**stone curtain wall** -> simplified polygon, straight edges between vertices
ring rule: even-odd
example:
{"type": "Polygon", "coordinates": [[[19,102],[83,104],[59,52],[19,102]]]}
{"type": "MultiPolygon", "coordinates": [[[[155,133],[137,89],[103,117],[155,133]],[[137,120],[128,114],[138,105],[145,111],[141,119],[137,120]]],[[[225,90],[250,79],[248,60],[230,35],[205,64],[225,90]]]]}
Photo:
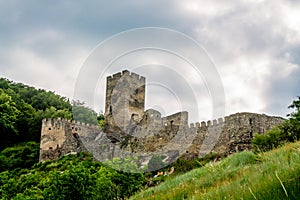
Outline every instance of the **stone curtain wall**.
{"type": "MultiPolygon", "coordinates": [[[[140,128],[135,132],[130,142],[136,143],[135,148],[127,147],[122,151],[120,147],[120,143],[113,144],[100,129],[96,126],[63,119],[47,119],[43,120],[40,149],[40,162],[47,160],[53,160],[69,153],[74,153],[84,151],[94,152],[98,160],[104,160],[108,158],[117,157],[119,152],[128,151],[128,155],[133,152],[146,153],[158,151],[177,151],[181,154],[184,153],[186,158],[194,158],[202,154],[200,150],[204,140],[210,134],[220,133],[220,136],[212,150],[215,153],[228,155],[237,152],[251,149],[251,141],[255,133],[264,134],[267,130],[281,123],[285,120],[280,117],[268,116],[263,114],[247,113],[237,113],[224,118],[225,120],[222,119],[205,122],[188,125],[185,123],[181,126],[175,124],[171,126],[172,117],[167,120],[164,118],[158,118],[159,113],[150,111],[145,114],[154,113],[158,115],[152,115],[153,123],[147,124],[147,122],[142,120],[142,124],[135,125],[140,128]],[[179,152],[183,149],[186,152],[179,152]]],[[[173,114],[174,119],[180,120],[187,118],[186,112],[173,114]]],[[[151,120],[151,114],[148,119],[151,120]]]]}
{"type": "Polygon", "coordinates": [[[188,125],[188,112],[184,111],[168,116],[162,117],[160,112],[153,109],[144,111],[145,101],[145,78],[134,73],[125,70],[121,72],[108,77],[107,76],[105,114],[105,124],[104,131],[101,131],[98,126],[62,119],[44,119],[42,125],[40,151],[40,162],[56,159],[63,155],[84,151],[91,151],[97,159],[102,161],[108,158],[117,157],[122,153],[124,155],[136,152],[140,153],[159,152],[175,152],[174,154],[184,155],[188,158],[192,158],[207,153],[206,150],[221,154],[231,154],[235,152],[251,149],[251,141],[255,133],[263,134],[272,127],[283,122],[283,118],[251,113],[238,113],[215,120],[188,125]]]}
{"type": "Polygon", "coordinates": [[[283,122],[284,120],[282,117],[268,116],[264,114],[248,113],[238,113],[225,117],[225,121],[219,120],[219,122],[214,121],[214,122],[211,126],[209,122],[206,125],[203,121],[200,127],[197,128],[197,134],[192,144],[189,149],[189,156],[194,157],[202,153],[199,150],[205,137],[207,137],[207,134],[214,134],[214,132],[220,132],[220,136],[217,142],[212,151],[212,152],[220,154],[226,154],[226,155],[245,150],[251,150],[251,141],[255,133],[262,134],[269,130],[273,127],[283,122]]]}
{"type": "Polygon", "coordinates": [[[177,113],[168,119],[164,118],[161,119],[160,123],[157,123],[158,119],[156,119],[156,123],[144,125],[141,125],[141,131],[136,133],[136,137],[137,147],[136,151],[145,152],[153,152],[161,150],[166,151],[188,149],[184,152],[186,157],[195,157],[204,152],[199,152],[205,138],[208,137],[208,144],[213,144],[212,152],[220,154],[226,154],[226,155],[245,150],[251,150],[251,141],[255,133],[262,134],[266,133],[267,130],[283,122],[284,118],[269,116],[263,114],[247,113],[237,113],[220,119],[211,121],[198,123],[187,125],[186,111],[181,113],[177,113]],[[183,116],[183,121],[180,127],[176,122],[181,121],[181,120],[177,116],[183,116]],[[215,143],[213,139],[219,136],[215,143]],[[155,130],[153,129],[159,127],[161,130],[155,130]],[[170,123],[174,120],[173,124],[170,123]]]}

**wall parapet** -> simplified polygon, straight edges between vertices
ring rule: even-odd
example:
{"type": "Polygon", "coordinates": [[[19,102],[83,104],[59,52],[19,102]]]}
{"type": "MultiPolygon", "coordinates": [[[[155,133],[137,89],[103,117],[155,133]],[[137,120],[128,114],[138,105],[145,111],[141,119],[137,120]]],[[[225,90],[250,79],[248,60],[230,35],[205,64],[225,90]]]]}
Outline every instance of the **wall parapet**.
{"type": "Polygon", "coordinates": [[[55,127],[59,126],[59,127],[63,126],[67,124],[69,124],[73,126],[77,126],[89,128],[100,128],[99,125],[92,124],[78,121],[66,119],[64,118],[56,118],[52,119],[50,118],[46,118],[42,120],[42,126],[47,127],[55,127]]]}
{"type": "Polygon", "coordinates": [[[145,82],[145,77],[140,75],[133,72],[131,72],[127,70],[122,70],[124,71],[113,74],[109,76],[107,76],[107,80],[118,79],[119,79],[124,76],[126,75],[133,78],[134,79],[142,81],[140,82],[145,82]]]}
{"type": "Polygon", "coordinates": [[[284,118],[275,116],[270,116],[263,114],[252,113],[246,112],[240,112],[242,113],[237,113],[226,116],[225,117],[211,120],[198,122],[192,123],[191,122],[189,127],[195,127],[195,126],[199,128],[206,128],[210,127],[219,126],[227,123],[234,122],[238,119],[249,120],[249,123],[251,120],[249,119],[260,118],[264,118],[262,117],[269,118],[275,118],[279,120],[285,120],[284,118]]]}

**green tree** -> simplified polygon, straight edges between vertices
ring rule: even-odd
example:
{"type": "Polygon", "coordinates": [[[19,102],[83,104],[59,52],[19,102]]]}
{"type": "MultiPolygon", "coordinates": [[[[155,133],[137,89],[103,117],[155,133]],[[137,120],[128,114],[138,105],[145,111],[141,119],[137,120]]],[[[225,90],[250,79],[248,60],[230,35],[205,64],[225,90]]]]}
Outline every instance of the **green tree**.
{"type": "Polygon", "coordinates": [[[294,110],[289,114],[287,115],[289,118],[290,119],[286,121],[281,128],[282,131],[284,136],[287,141],[292,142],[300,139],[300,96],[298,96],[297,99],[292,102],[292,104],[287,107],[294,110]]]}
{"type": "Polygon", "coordinates": [[[80,103],[79,101],[73,101],[72,114],[73,112],[73,119],[77,121],[91,124],[98,125],[99,123],[97,117],[97,113],[95,111],[90,108],[84,106],[84,103],[80,103]]]}
{"type": "Polygon", "coordinates": [[[16,108],[16,103],[12,101],[12,98],[1,89],[0,90],[0,137],[2,145],[1,146],[3,145],[3,142],[7,141],[7,138],[11,139],[17,135],[18,135],[18,131],[16,125],[19,113],[21,112],[16,108]]]}
{"type": "Polygon", "coordinates": [[[292,117],[290,118],[298,121],[300,121],[300,96],[296,97],[299,99],[294,100],[291,105],[290,104],[288,108],[294,109],[294,111],[293,111],[289,114],[286,116],[292,117]]]}
{"type": "Polygon", "coordinates": [[[100,112],[97,117],[98,123],[101,129],[103,129],[104,128],[105,120],[104,116],[102,112],[100,112]]]}
{"type": "Polygon", "coordinates": [[[0,145],[1,143],[0,150],[10,144],[15,144],[19,142],[30,141],[34,141],[39,142],[40,138],[41,122],[43,118],[56,118],[60,117],[63,118],[72,119],[72,108],[70,103],[68,99],[60,96],[50,91],[46,91],[42,89],[37,89],[33,87],[28,86],[21,83],[15,83],[4,78],[0,78],[0,87],[2,90],[2,98],[8,98],[3,96],[3,92],[11,99],[7,101],[9,106],[18,109],[18,113],[8,111],[10,115],[8,119],[5,111],[1,112],[1,132],[0,136],[1,138],[0,145]],[[5,120],[2,118],[6,118],[5,120]]]}

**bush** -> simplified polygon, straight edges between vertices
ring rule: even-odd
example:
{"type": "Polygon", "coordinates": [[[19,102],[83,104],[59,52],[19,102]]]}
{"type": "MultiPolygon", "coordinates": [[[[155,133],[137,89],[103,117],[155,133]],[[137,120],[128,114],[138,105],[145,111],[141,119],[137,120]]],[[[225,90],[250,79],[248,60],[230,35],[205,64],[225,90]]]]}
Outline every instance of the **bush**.
{"type": "Polygon", "coordinates": [[[265,134],[257,134],[257,132],[254,136],[254,140],[253,138],[252,143],[254,152],[267,151],[271,150],[271,149],[275,148],[284,142],[284,137],[282,132],[280,128],[278,127],[274,127],[265,134]]]}
{"type": "Polygon", "coordinates": [[[9,171],[4,171],[0,173],[0,197],[3,199],[122,199],[128,197],[142,188],[145,182],[144,175],[140,173],[136,173],[132,174],[118,171],[105,166],[99,162],[93,162],[91,154],[79,153],[80,154],[66,156],[56,161],[50,161],[35,164],[31,169],[21,169],[21,168],[9,171]]]}
{"type": "Polygon", "coordinates": [[[255,152],[261,152],[268,151],[272,149],[276,148],[288,142],[294,142],[300,139],[300,122],[293,119],[291,119],[286,121],[282,124],[269,130],[266,134],[256,134],[254,135],[254,139],[252,140],[253,150],[255,152]]]}
{"type": "Polygon", "coordinates": [[[11,147],[5,148],[0,154],[0,172],[6,170],[11,170],[17,168],[26,168],[30,167],[36,163],[38,162],[39,156],[39,144],[35,142],[26,142],[28,143],[24,143],[11,147]]]}

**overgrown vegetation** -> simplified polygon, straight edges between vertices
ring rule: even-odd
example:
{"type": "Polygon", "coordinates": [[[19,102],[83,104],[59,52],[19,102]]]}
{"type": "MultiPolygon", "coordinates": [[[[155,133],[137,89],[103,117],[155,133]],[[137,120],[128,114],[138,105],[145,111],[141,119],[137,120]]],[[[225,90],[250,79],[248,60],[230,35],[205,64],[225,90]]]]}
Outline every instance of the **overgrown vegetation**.
{"type": "Polygon", "coordinates": [[[297,143],[289,144],[283,147],[266,153],[256,154],[249,152],[243,152],[235,154],[219,162],[211,162],[202,167],[168,180],[155,187],[142,191],[130,199],[279,199],[298,199],[300,195],[300,183],[299,179],[300,175],[300,142],[297,143]]]}
{"type": "Polygon", "coordinates": [[[7,170],[12,170],[20,168],[28,168],[32,166],[36,163],[38,162],[39,156],[39,143],[33,142],[26,142],[13,146],[15,147],[9,147],[0,152],[0,172],[7,170]]]}
{"type": "Polygon", "coordinates": [[[66,156],[56,161],[40,163],[35,164],[32,168],[22,169],[21,168],[8,171],[4,171],[0,173],[0,195],[1,199],[114,199],[127,197],[142,188],[145,181],[144,177],[142,173],[133,173],[119,172],[104,165],[102,163],[93,161],[91,155],[84,153],[66,156]]]}

